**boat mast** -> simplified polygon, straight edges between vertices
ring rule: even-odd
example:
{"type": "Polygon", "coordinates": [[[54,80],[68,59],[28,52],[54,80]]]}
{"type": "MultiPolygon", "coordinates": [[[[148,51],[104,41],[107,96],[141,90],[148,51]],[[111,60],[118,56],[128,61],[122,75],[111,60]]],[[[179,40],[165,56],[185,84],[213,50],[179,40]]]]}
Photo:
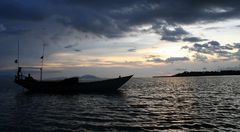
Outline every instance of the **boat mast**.
{"type": "Polygon", "coordinates": [[[40,72],[41,70],[40,75],[40,79],[42,82],[42,76],[43,68],[44,60],[44,56],[45,44],[43,44],[43,50],[41,58],[41,65],[40,72]]]}
{"type": "Polygon", "coordinates": [[[17,51],[18,49],[17,54],[17,59],[13,62],[17,63],[17,73],[15,77],[15,79],[20,79],[22,75],[21,72],[20,61],[20,57],[19,53],[20,55],[19,51],[20,47],[19,45],[19,41],[18,39],[18,42],[17,51]]]}
{"type": "Polygon", "coordinates": [[[20,64],[19,55],[19,39],[18,41],[18,50],[17,59],[18,69],[20,64]]]}

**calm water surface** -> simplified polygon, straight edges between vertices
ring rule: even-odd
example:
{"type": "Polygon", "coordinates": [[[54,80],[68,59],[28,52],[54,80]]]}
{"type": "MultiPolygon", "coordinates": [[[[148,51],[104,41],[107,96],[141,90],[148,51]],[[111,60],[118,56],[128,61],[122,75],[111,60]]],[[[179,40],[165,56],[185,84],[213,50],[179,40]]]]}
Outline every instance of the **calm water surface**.
{"type": "Polygon", "coordinates": [[[90,131],[200,131],[240,131],[240,76],[227,76],[223,77],[198,77],[176,78],[160,78],[156,79],[150,78],[136,78],[132,79],[125,85],[121,88],[119,93],[110,95],[85,94],[67,95],[34,94],[22,91],[21,87],[12,84],[11,80],[1,80],[0,89],[0,131],[6,132],[13,131],[90,131]]]}

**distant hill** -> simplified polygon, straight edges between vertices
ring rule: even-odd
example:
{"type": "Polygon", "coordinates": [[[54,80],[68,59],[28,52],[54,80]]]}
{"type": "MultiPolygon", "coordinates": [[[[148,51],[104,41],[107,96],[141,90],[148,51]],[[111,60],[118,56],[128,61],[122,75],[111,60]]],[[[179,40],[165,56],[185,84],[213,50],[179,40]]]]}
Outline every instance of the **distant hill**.
{"type": "Polygon", "coordinates": [[[84,75],[80,77],[79,76],[79,81],[82,82],[89,82],[94,81],[103,80],[103,78],[97,77],[96,76],[87,74],[88,75],[84,75]]]}
{"type": "MultiPolygon", "coordinates": [[[[79,78],[79,80],[93,80],[100,79],[100,78],[93,75],[87,75],[89,74],[81,76],[80,77],[76,76],[73,76],[79,78]]],[[[63,80],[67,78],[71,78],[72,77],[67,77],[62,76],[58,77],[48,78],[45,80],[63,80]]]]}
{"type": "Polygon", "coordinates": [[[100,78],[93,75],[92,75],[86,74],[88,75],[84,75],[79,78],[80,79],[100,79],[100,78]]]}
{"type": "Polygon", "coordinates": [[[217,76],[232,75],[240,75],[240,70],[225,70],[221,71],[190,71],[192,72],[184,71],[186,72],[176,74],[171,77],[180,77],[195,76],[217,76]]]}

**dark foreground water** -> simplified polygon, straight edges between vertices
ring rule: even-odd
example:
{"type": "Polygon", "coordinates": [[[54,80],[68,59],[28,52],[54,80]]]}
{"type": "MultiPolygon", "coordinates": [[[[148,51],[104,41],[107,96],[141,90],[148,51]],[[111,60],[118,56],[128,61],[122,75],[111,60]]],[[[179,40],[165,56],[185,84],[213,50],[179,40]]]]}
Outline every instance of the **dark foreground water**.
{"type": "Polygon", "coordinates": [[[240,131],[240,76],[226,76],[224,77],[191,77],[185,78],[131,79],[125,86],[121,88],[119,94],[107,95],[87,94],[65,95],[31,94],[31,93],[23,92],[21,88],[9,82],[11,80],[1,80],[0,99],[0,132],[19,131],[97,131],[216,131],[240,131]]]}

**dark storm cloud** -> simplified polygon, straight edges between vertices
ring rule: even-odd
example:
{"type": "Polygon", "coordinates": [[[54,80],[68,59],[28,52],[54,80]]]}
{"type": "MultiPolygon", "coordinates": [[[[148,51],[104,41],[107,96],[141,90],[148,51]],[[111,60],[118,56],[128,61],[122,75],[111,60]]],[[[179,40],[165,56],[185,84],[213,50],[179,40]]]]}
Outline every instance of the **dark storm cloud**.
{"type": "Polygon", "coordinates": [[[162,29],[162,36],[161,40],[173,41],[173,42],[181,40],[183,36],[190,34],[182,28],[181,27],[177,27],[171,30],[164,26],[162,29]]]}
{"type": "Polygon", "coordinates": [[[192,36],[192,34],[187,31],[180,26],[178,26],[174,24],[175,25],[170,25],[166,23],[158,23],[153,25],[153,29],[155,32],[156,33],[161,35],[161,40],[164,40],[174,42],[181,41],[179,40],[186,42],[198,42],[205,41],[208,39],[203,39],[199,37],[196,37],[192,36]]]}
{"type": "Polygon", "coordinates": [[[147,62],[162,63],[172,63],[180,61],[181,62],[185,61],[189,61],[190,59],[187,57],[170,57],[164,60],[158,57],[155,57],[147,59],[147,62]]]}
{"type": "Polygon", "coordinates": [[[20,1],[16,0],[8,1],[10,0],[1,0],[0,5],[0,18],[2,19],[13,20],[17,20],[34,21],[38,21],[42,20],[48,16],[48,14],[46,11],[46,6],[40,4],[46,4],[48,3],[37,2],[39,1],[24,0],[20,1]]]}
{"type": "MultiPolygon", "coordinates": [[[[179,1],[179,0],[132,0],[125,1],[119,0],[105,0],[99,1],[77,0],[49,0],[37,1],[25,0],[19,1],[15,0],[11,1],[5,0],[0,1],[0,19],[22,21],[30,21],[34,22],[43,20],[55,16],[59,23],[61,23],[66,26],[71,27],[84,32],[92,33],[99,36],[114,37],[120,37],[124,35],[124,33],[131,31],[135,31],[135,27],[145,24],[149,24],[153,25],[157,23],[164,26],[167,22],[168,25],[191,24],[199,22],[211,22],[233,18],[240,18],[240,0],[183,0],[179,1]]],[[[179,40],[184,32],[182,28],[178,28],[173,32],[165,30],[166,34],[163,34],[162,39],[164,40],[175,41],[179,40]]]]}

